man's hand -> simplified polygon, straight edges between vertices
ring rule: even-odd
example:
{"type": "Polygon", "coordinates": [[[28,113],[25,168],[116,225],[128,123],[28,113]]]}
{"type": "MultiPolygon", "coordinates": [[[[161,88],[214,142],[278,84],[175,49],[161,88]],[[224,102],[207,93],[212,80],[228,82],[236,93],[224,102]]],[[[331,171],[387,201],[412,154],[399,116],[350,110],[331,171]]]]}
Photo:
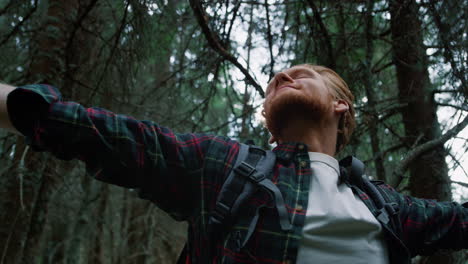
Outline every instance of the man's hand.
{"type": "Polygon", "coordinates": [[[0,82],[0,128],[2,128],[6,129],[11,132],[18,134],[20,134],[20,132],[15,129],[10,120],[7,109],[7,97],[10,92],[15,89],[15,87],[10,85],[2,84],[0,82]]]}

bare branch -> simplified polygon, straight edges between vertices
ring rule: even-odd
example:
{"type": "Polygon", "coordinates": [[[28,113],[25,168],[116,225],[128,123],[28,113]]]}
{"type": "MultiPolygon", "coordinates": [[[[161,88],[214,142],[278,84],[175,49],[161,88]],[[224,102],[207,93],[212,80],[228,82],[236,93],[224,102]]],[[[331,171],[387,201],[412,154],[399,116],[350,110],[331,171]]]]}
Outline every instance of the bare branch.
{"type": "Polygon", "coordinates": [[[453,74],[460,80],[463,92],[465,96],[468,96],[468,85],[466,77],[466,74],[463,73],[464,68],[460,69],[458,68],[456,63],[454,59],[454,55],[450,45],[450,41],[446,33],[449,25],[443,23],[441,18],[435,6],[436,1],[430,0],[427,4],[429,5],[429,9],[434,19],[434,21],[438,29],[438,34],[444,48],[443,54],[447,62],[449,62],[453,71],[453,74]]]}
{"type": "Polygon", "coordinates": [[[230,23],[229,28],[225,36],[226,39],[229,39],[230,37],[233,26],[238,14],[239,9],[241,5],[240,3],[241,2],[237,3],[232,12],[233,12],[233,15],[230,23]]]}
{"type": "MultiPolygon", "coordinates": [[[[98,0],[93,0],[84,8],[85,10],[73,24],[73,28],[67,42],[66,47],[67,52],[70,52],[72,44],[75,39],[75,36],[79,28],[81,27],[84,20],[95,6],[98,0]]],[[[69,63],[67,63],[66,62],[67,68],[69,63]]],[[[68,59],[68,55],[66,58],[68,59]]]]}
{"type": "Polygon", "coordinates": [[[433,94],[440,93],[458,93],[462,91],[455,89],[451,89],[449,90],[435,90],[432,92],[433,94]]]}
{"type": "Polygon", "coordinates": [[[403,178],[403,175],[413,161],[425,153],[443,144],[455,136],[468,125],[468,115],[463,119],[464,120],[452,128],[440,137],[436,139],[427,142],[423,144],[418,146],[408,153],[407,157],[401,161],[400,165],[395,169],[394,174],[398,180],[396,186],[398,186],[403,178]]]}
{"type": "MultiPolygon", "coordinates": [[[[372,73],[377,73],[390,66],[394,64],[393,61],[390,62],[382,66],[378,67],[391,53],[392,51],[392,49],[388,49],[384,54],[372,67],[372,73]]],[[[370,31],[369,34],[371,34],[370,31]]]]}
{"type": "Polygon", "coordinates": [[[376,69],[373,69],[372,72],[374,74],[378,73],[394,65],[395,64],[394,61],[391,61],[382,66],[376,69]]]}
{"type": "Polygon", "coordinates": [[[363,161],[364,163],[368,163],[373,161],[377,159],[378,158],[383,158],[390,152],[392,152],[400,149],[406,146],[405,144],[398,144],[393,146],[392,146],[387,149],[384,150],[379,152],[380,153],[374,153],[374,155],[369,159],[363,161]]]}
{"type": "Polygon", "coordinates": [[[457,109],[457,110],[468,111],[468,108],[464,106],[459,106],[451,104],[445,103],[437,103],[438,106],[451,107],[457,109]]]}
{"type": "Polygon", "coordinates": [[[307,2],[312,10],[313,10],[315,22],[319,25],[320,30],[323,35],[325,44],[327,49],[328,65],[325,65],[331,68],[335,68],[335,57],[333,51],[333,49],[330,36],[326,27],[320,15],[320,13],[318,9],[313,0],[308,0],[307,2]]]}
{"type": "Polygon", "coordinates": [[[468,174],[461,163],[460,162],[450,151],[447,151],[447,153],[452,159],[455,164],[451,169],[455,170],[458,166],[461,169],[464,174],[464,175],[468,177],[468,174]]]}
{"type": "Polygon", "coordinates": [[[464,187],[467,187],[468,189],[468,184],[463,182],[455,181],[451,181],[451,183],[454,183],[460,185],[464,187]]]}
{"type": "Polygon", "coordinates": [[[129,11],[130,1],[128,1],[125,7],[125,10],[122,18],[121,23],[115,37],[113,46],[111,50],[110,54],[106,62],[100,78],[99,79],[96,85],[96,87],[90,94],[88,101],[89,102],[94,96],[99,89],[102,82],[103,81],[108,68],[109,67],[111,62],[118,47],[119,42],[125,26],[129,11]]]}
{"type": "Polygon", "coordinates": [[[202,31],[206,38],[210,47],[214,50],[226,60],[230,61],[233,64],[243,73],[247,80],[259,93],[264,99],[265,94],[262,88],[255,80],[248,70],[239,63],[235,57],[231,54],[222,46],[220,42],[220,38],[209,28],[208,23],[208,16],[205,12],[199,0],[190,0],[190,4],[198,23],[201,27],[202,31]]]}
{"type": "Polygon", "coordinates": [[[271,31],[271,25],[270,20],[269,7],[268,0],[265,0],[265,5],[267,24],[267,37],[269,50],[270,56],[270,70],[269,79],[272,79],[274,75],[274,66],[275,62],[273,52],[273,39],[271,31]]]}

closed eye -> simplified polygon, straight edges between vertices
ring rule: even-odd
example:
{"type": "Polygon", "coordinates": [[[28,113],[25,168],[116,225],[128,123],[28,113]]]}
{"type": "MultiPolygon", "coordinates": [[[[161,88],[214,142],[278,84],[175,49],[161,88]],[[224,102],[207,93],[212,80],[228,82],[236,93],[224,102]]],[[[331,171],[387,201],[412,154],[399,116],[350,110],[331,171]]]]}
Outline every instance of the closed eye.
{"type": "Polygon", "coordinates": [[[300,70],[298,71],[293,72],[290,74],[291,78],[296,79],[313,78],[313,74],[308,72],[309,71],[300,70]]]}

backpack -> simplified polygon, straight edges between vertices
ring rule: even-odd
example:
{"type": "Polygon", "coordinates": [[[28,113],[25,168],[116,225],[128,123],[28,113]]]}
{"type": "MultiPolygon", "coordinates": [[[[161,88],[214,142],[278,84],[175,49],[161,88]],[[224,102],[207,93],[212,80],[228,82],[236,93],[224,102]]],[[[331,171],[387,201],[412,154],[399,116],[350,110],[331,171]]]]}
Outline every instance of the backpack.
{"type": "MultiPolygon", "coordinates": [[[[224,237],[226,233],[235,222],[239,209],[257,190],[262,189],[268,193],[274,202],[279,218],[278,220],[282,230],[288,230],[292,228],[282,195],[280,191],[276,186],[268,177],[272,173],[276,160],[276,155],[271,151],[263,149],[252,144],[249,145],[241,143],[238,155],[234,166],[223,185],[217,198],[216,205],[210,216],[208,224],[209,244],[205,249],[211,249],[211,246],[224,237]]],[[[401,228],[398,216],[398,204],[394,202],[379,188],[375,186],[379,181],[370,181],[364,174],[364,164],[353,156],[349,156],[339,161],[340,167],[340,182],[346,181],[356,186],[366,193],[372,200],[375,204],[378,210],[377,219],[384,224],[389,224],[393,232],[399,236],[401,228]]],[[[236,250],[240,250],[246,245],[255,229],[259,216],[259,207],[250,224],[246,235],[243,239],[238,238],[236,250]]],[[[178,263],[183,263],[186,256],[187,244],[183,250],[178,263]]],[[[210,250],[206,250],[207,257],[210,257],[210,250]]]]}

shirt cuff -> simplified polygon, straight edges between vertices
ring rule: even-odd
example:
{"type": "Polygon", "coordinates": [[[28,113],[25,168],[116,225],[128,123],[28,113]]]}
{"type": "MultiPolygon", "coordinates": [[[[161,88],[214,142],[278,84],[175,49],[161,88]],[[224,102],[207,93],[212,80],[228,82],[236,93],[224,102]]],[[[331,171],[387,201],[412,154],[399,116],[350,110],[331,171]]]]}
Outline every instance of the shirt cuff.
{"type": "Polygon", "coordinates": [[[34,133],[34,129],[38,127],[39,122],[47,117],[49,110],[51,104],[61,100],[61,94],[57,89],[49,85],[39,84],[35,84],[33,85],[29,85],[21,86],[10,92],[7,98],[7,111],[12,124],[16,129],[26,137],[26,141],[30,146],[34,133]]]}

